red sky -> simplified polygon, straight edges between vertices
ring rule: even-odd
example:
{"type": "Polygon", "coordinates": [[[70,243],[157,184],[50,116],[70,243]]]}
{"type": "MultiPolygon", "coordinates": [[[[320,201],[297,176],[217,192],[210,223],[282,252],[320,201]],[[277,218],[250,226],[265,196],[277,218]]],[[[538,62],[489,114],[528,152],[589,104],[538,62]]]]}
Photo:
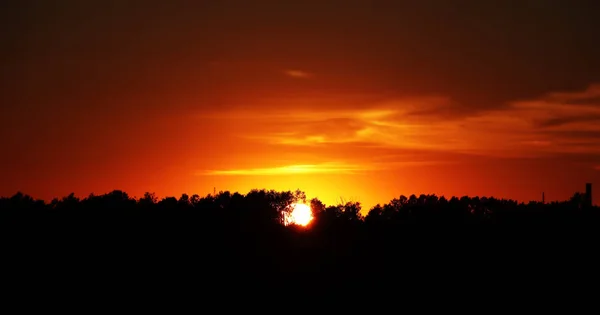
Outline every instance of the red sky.
{"type": "MultiPolygon", "coordinates": [[[[590,182],[600,187],[600,48],[595,30],[600,29],[600,5],[594,1],[465,1],[317,1],[173,1],[166,3],[151,1],[62,1],[58,4],[45,1],[8,1],[2,3],[2,57],[0,195],[8,196],[20,191],[48,200],[74,192],[81,196],[121,189],[137,197],[150,190],[160,195],[207,194],[215,189],[246,192],[253,188],[301,189],[331,205],[342,199],[362,201],[367,208],[403,194],[478,195],[538,201],[544,191],[548,200],[566,199],[590,182]]],[[[600,201],[600,188],[595,188],[594,202],[600,201]]]]}

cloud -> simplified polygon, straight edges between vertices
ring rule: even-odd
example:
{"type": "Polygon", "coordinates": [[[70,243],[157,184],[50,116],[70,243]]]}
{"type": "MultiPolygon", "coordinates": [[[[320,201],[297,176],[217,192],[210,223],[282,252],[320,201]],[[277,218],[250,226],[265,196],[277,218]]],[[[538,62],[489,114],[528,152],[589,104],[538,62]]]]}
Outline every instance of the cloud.
{"type": "Polygon", "coordinates": [[[452,164],[456,161],[438,160],[410,160],[400,161],[396,160],[394,161],[383,161],[375,162],[371,161],[367,163],[357,164],[335,162],[315,164],[299,164],[263,168],[231,169],[215,170],[204,170],[196,172],[196,176],[270,176],[298,174],[341,174],[350,175],[368,171],[372,171],[396,169],[412,166],[422,166],[446,164],[452,164]]]}
{"type": "Polygon", "coordinates": [[[375,103],[371,103],[369,107],[343,108],[332,108],[324,105],[320,109],[314,108],[299,108],[292,111],[272,111],[257,113],[247,112],[237,117],[252,121],[263,127],[255,133],[245,132],[241,137],[267,142],[273,144],[303,146],[341,144],[359,144],[380,145],[396,147],[427,148],[432,148],[436,131],[431,129],[429,119],[433,118],[412,114],[419,110],[426,109],[433,113],[438,109],[445,109],[449,103],[449,99],[436,97],[424,97],[382,101],[375,103]]]}
{"type": "Polygon", "coordinates": [[[552,92],[547,95],[544,99],[549,102],[554,103],[584,104],[596,104],[600,103],[600,84],[596,83],[588,86],[588,88],[583,91],[573,92],[552,92]]]}
{"type": "MultiPolygon", "coordinates": [[[[557,127],[569,124],[580,122],[593,122],[600,123],[600,115],[594,114],[590,115],[577,116],[563,117],[556,117],[547,119],[539,123],[541,127],[557,127]]],[[[599,103],[600,105],[600,100],[599,103]]]]}
{"type": "Polygon", "coordinates": [[[450,98],[441,96],[428,96],[404,98],[376,99],[346,107],[327,105],[336,100],[329,98],[304,100],[294,97],[294,107],[273,106],[270,110],[240,110],[223,114],[231,126],[246,126],[237,133],[239,137],[275,146],[311,147],[315,150],[328,148],[334,146],[341,148],[354,148],[354,153],[363,150],[370,152],[375,148],[387,148],[391,150],[418,150],[499,157],[533,157],[553,155],[564,153],[581,154],[600,154],[600,102],[593,102],[600,93],[600,85],[596,84],[577,92],[553,92],[535,99],[514,101],[494,110],[467,112],[450,98]]]}
{"type": "Polygon", "coordinates": [[[196,174],[199,175],[246,175],[263,176],[278,175],[301,174],[355,174],[353,173],[369,170],[373,170],[373,167],[369,167],[342,163],[324,163],[320,164],[291,165],[265,168],[236,169],[228,170],[217,170],[201,171],[196,174]]]}
{"type": "Polygon", "coordinates": [[[305,79],[312,77],[312,74],[309,73],[301,70],[293,70],[289,69],[291,70],[286,70],[285,69],[284,74],[292,78],[305,79]]]}
{"type": "Polygon", "coordinates": [[[273,144],[304,146],[338,144],[368,144],[375,145],[382,144],[394,146],[401,142],[408,146],[414,147],[419,145],[418,141],[412,141],[411,137],[425,136],[427,132],[422,124],[414,124],[393,117],[399,115],[399,110],[389,109],[359,109],[355,110],[324,110],[296,111],[294,113],[281,115],[269,114],[254,118],[264,128],[256,133],[245,133],[242,137],[263,141],[273,144]]]}

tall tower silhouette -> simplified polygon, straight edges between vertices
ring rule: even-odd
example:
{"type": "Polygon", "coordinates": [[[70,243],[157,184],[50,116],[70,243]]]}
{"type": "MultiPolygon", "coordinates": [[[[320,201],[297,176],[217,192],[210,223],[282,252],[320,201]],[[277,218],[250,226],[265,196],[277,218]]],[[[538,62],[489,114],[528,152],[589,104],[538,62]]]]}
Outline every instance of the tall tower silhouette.
{"type": "Polygon", "coordinates": [[[592,206],[592,183],[586,183],[585,200],[585,207],[587,208],[591,208],[592,206]]]}
{"type": "Polygon", "coordinates": [[[545,194],[546,193],[542,192],[542,204],[545,204],[545,194]]]}

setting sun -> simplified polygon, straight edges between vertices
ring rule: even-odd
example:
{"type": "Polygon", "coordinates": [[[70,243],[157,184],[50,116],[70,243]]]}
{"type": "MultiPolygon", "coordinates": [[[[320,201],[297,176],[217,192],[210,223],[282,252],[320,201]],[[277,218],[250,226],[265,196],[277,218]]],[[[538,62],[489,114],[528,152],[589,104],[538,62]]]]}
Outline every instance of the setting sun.
{"type": "Polygon", "coordinates": [[[305,226],[309,224],[313,218],[311,209],[309,205],[298,203],[291,205],[292,211],[286,219],[286,225],[293,224],[302,225],[300,226],[305,226]]]}

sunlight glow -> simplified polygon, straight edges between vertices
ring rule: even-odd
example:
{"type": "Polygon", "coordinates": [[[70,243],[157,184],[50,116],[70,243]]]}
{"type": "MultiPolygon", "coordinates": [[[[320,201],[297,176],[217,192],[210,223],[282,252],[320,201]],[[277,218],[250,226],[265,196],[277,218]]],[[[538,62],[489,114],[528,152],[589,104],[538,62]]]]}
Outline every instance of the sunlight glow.
{"type": "Polygon", "coordinates": [[[329,173],[340,174],[351,174],[360,171],[367,170],[368,168],[364,166],[341,163],[325,163],[321,164],[303,164],[266,168],[245,169],[231,170],[214,170],[198,172],[197,175],[253,175],[257,176],[274,175],[299,174],[329,173]]]}
{"type": "Polygon", "coordinates": [[[296,224],[302,226],[306,226],[311,222],[313,218],[312,211],[309,205],[298,203],[290,205],[292,209],[290,215],[286,216],[284,221],[285,225],[296,224]]]}

